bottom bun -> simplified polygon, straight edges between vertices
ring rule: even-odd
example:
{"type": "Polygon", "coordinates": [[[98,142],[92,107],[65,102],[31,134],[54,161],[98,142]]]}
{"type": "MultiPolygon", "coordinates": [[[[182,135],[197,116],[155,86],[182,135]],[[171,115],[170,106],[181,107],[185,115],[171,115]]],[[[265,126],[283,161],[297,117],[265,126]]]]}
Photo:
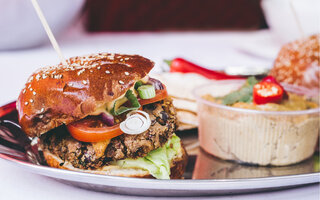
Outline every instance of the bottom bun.
{"type": "MultiPolygon", "coordinates": [[[[45,159],[48,165],[52,167],[76,171],[83,172],[98,174],[114,176],[130,177],[139,178],[154,178],[149,172],[143,169],[133,168],[122,168],[118,166],[114,165],[111,165],[105,166],[99,169],[93,170],[85,170],[73,167],[73,165],[69,162],[68,161],[64,162],[62,159],[46,150],[43,153],[45,159]]],[[[171,170],[170,178],[173,179],[181,179],[186,167],[187,161],[187,154],[183,146],[181,145],[182,149],[181,154],[176,156],[172,161],[170,167],[171,167],[170,172],[171,170]]]]}

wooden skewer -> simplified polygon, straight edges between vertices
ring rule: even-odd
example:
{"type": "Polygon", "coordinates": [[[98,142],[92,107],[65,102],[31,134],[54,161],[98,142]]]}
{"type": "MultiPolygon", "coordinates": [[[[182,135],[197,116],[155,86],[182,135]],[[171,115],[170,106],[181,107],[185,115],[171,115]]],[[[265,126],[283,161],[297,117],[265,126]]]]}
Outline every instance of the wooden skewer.
{"type": "Polygon", "coordinates": [[[67,65],[66,61],[55,38],[48,24],[46,19],[45,18],[37,1],[38,0],[31,0],[32,3],[34,8],[35,9],[38,16],[49,38],[52,45],[56,52],[57,52],[62,64],[65,65],[67,65]]]}
{"type": "Polygon", "coordinates": [[[290,6],[296,22],[298,28],[300,33],[301,37],[304,37],[305,35],[301,25],[301,23],[298,17],[295,9],[293,4],[293,0],[290,1],[290,6]]]}

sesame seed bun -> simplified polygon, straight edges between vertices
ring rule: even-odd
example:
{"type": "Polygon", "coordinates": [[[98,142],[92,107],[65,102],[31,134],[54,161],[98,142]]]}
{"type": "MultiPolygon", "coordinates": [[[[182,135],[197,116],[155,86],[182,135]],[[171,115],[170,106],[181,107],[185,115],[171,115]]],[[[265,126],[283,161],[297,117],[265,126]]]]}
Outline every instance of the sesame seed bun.
{"type": "Polygon", "coordinates": [[[22,89],[17,101],[17,107],[19,118],[19,123],[26,134],[31,137],[39,136],[48,131],[63,124],[68,124],[83,118],[100,108],[108,102],[110,102],[125,94],[127,90],[133,86],[135,82],[146,76],[153,67],[154,63],[148,59],[137,55],[126,55],[116,54],[100,53],[79,57],[74,57],[67,60],[68,66],[63,66],[61,63],[55,66],[42,68],[37,71],[29,77],[24,89],[22,89]]]}
{"type": "Polygon", "coordinates": [[[320,34],[316,34],[309,37],[294,41],[283,46],[278,55],[275,61],[274,66],[270,71],[270,75],[274,76],[279,82],[285,82],[291,84],[302,86],[312,89],[316,89],[319,90],[320,70],[320,34]]]}
{"type": "MultiPolygon", "coordinates": [[[[70,163],[68,161],[64,161],[60,158],[46,150],[46,151],[43,152],[44,157],[48,165],[52,167],[57,168],[76,171],[83,172],[106,175],[117,176],[129,177],[140,178],[153,178],[153,176],[147,171],[142,169],[134,168],[122,168],[118,166],[112,165],[107,165],[101,168],[102,169],[90,170],[81,170],[83,169],[76,168],[70,163]]],[[[188,157],[186,152],[184,148],[181,143],[181,153],[175,156],[170,164],[170,173],[171,171],[170,178],[173,179],[180,179],[182,176],[185,170],[187,163],[187,159],[188,157]]]]}

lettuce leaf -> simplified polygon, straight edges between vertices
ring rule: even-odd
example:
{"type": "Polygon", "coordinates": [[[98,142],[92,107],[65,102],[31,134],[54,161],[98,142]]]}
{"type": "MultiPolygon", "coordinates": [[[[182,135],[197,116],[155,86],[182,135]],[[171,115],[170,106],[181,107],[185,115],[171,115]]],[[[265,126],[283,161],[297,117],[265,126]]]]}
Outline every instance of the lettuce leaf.
{"type": "Polygon", "coordinates": [[[314,155],[313,159],[314,157],[314,170],[315,172],[319,172],[320,170],[320,162],[319,155],[314,155]]]}
{"type": "Polygon", "coordinates": [[[181,149],[180,139],[177,135],[173,135],[171,139],[162,147],[154,150],[152,151],[146,156],[142,158],[134,159],[127,159],[116,161],[113,164],[117,165],[123,168],[138,168],[146,170],[153,176],[158,179],[170,179],[170,164],[173,158],[180,153],[181,149]]]}

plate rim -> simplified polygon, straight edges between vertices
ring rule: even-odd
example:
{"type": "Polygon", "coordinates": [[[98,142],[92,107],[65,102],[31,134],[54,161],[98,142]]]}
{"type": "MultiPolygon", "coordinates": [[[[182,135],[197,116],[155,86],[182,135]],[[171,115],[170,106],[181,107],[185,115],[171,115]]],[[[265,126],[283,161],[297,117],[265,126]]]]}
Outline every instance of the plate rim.
{"type": "Polygon", "coordinates": [[[97,174],[54,168],[48,166],[38,165],[18,160],[0,153],[0,159],[4,160],[19,167],[28,170],[29,172],[56,179],[70,181],[114,187],[124,187],[134,189],[146,189],[169,190],[204,190],[224,190],[228,191],[233,190],[263,189],[296,186],[320,182],[320,172],[316,172],[304,174],[288,175],[270,177],[233,179],[192,179],[170,180],[149,179],[114,176],[97,174]]]}

